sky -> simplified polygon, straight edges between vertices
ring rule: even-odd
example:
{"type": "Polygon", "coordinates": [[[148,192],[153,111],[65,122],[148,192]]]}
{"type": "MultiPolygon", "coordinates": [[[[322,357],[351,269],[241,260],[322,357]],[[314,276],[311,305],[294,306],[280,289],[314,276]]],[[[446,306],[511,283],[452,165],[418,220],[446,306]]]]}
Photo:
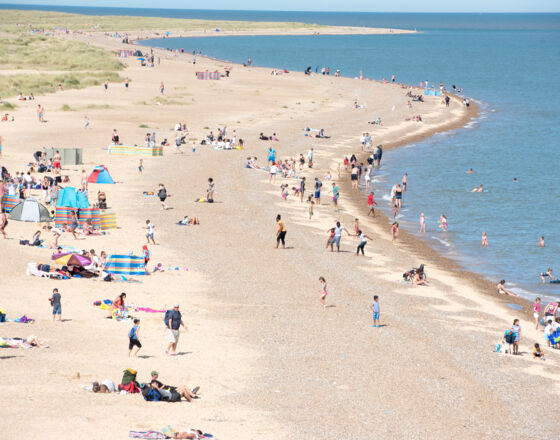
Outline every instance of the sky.
{"type": "Polygon", "coordinates": [[[160,0],[155,3],[151,0],[6,0],[2,3],[21,4],[79,6],[116,7],[147,8],[167,8],[190,9],[263,10],[303,11],[336,11],[359,12],[560,12],[560,0],[413,0],[394,0],[388,1],[358,0],[346,0],[342,2],[338,0],[282,0],[282,2],[264,2],[260,0],[207,0],[203,2],[199,2],[180,0],[160,0]]]}

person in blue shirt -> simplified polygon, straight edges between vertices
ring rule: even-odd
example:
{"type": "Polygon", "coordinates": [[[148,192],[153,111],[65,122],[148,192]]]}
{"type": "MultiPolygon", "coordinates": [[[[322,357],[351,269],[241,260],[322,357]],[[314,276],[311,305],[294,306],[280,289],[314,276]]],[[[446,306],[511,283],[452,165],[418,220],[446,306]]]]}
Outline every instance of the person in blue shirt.
{"type": "Polygon", "coordinates": [[[379,328],[380,326],[379,321],[380,313],[380,309],[378,297],[376,294],[373,299],[373,302],[370,307],[372,311],[373,323],[372,327],[376,327],[379,328]]]}
{"type": "Polygon", "coordinates": [[[140,337],[139,333],[140,319],[134,319],[134,325],[129,332],[129,358],[135,346],[137,347],[134,356],[136,357],[138,356],[138,352],[142,346],[139,339],[140,337]]]}
{"type": "Polygon", "coordinates": [[[182,325],[185,331],[189,331],[182,321],[182,315],[179,309],[179,304],[175,304],[172,310],[166,311],[164,319],[164,322],[168,330],[168,338],[169,342],[170,342],[166,351],[166,355],[175,356],[177,355],[176,351],[179,338],[180,334],[180,328],[182,325]]]}

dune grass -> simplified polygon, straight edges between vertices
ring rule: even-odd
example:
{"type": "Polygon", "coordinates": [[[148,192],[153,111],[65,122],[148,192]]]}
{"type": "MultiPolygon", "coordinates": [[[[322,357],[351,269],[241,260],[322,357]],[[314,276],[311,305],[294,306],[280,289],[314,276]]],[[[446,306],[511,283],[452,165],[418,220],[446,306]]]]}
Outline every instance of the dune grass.
{"type": "Polygon", "coordinates": [[[2,10],[2,27],[13,32],[33,28],[42,30],[69,29],[75,31],[112,31],[155,30],[179,30],[183,31],[202,30],[215,31],[215,29],[228,30],[287,29],[304,28],[310,28],[315,29],[325,27],[314,24],[310,24],[291,22],[264,22],[180,19],[153,17],[113,16],[95,16],[41,11],[2,10]]]}
{"type": "Polygon", "coordinates": [[[26,74],[4,75],[0,76],[0,97],[16,96],[21,92],[25,95],[32,93],[36,96],[42,94],[56,92],[58,88],[58,84],[61,84],[65,90],[72,89],[77,89],[94,85],[101,85],[107,78],[112,82],[120,82],[124,80],[115,72],[93,72],[89,73],[79,72],[64,74],[26,74]]]}

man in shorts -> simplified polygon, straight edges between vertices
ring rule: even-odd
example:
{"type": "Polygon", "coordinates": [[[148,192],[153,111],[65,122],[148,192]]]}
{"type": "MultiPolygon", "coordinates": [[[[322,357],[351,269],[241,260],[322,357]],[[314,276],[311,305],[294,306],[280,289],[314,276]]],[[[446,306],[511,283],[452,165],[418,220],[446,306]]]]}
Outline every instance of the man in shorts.
{"type": "Polygon", "coordinates": [[[314,194],[315,202],[317,205],[320,205],[320,200],[322,183],[319,179],[319,178],[316,177],[315,180],[315,190],[314,194]]]}
{"type": "Polygon", "coordinates": [[[188,330],[182,320],[182,315],[179,309],[179,304],[175,304],[172,310],[169,310],[165,312],[164,322],[167,328],[167,336],[169,344],[165,354],[172,356],[177,356],[176,350],[179,339],[181,325],[187,332],[188,330]]]}

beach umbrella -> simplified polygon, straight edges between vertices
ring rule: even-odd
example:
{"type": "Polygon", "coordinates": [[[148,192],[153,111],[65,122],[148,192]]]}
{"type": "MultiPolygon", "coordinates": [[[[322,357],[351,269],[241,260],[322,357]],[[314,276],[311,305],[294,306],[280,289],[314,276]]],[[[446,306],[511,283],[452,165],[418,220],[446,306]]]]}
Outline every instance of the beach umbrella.
{"type": "Polygon", "coordinates": [[[91,260],[89,258],[76,254],[69,253],[61,256],[58,259],[54,259],[55,255],[52,256],[55,262],[60,265],[82,266],[86,266],[91,264],[91,260]]]}
{"type": "Polygon", "coordinates": [[[137,59],[137,60],[144,61],[145,61],[145,58],[144,57],[140,57],[138,58],[137,59]]]}

